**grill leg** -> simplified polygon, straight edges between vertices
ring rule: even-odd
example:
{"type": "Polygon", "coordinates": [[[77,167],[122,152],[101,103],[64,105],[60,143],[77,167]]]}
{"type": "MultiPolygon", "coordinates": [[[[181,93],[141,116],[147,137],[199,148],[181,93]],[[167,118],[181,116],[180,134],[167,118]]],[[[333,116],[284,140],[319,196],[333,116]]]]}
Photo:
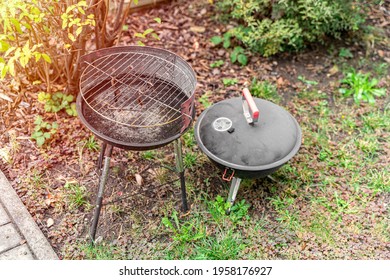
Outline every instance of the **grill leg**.
{"type": "Polygon", "coordinates": [[[108,143],[103,142],[102,147],[101,145],[101,150],[99,155],[97,169],[98,167],[98,172],[102,167],[102,165],[105,152],[107,144],[108,143]]]}
{"type": "Polygon", "coordinates": [[[179,174],[181,188],[182,204],[183,202],[182,209],[186,213],[189,209],[187,201],[186,189],[185,185],[184,168],[182,153],[182,147],[180,138],[174,141],[175,158],[176,162],[176,170],[179,174]]]}
{"type": "MultiPolygon", "coordinates": [[[[96,202],[93,219],[91,228],[90,232],[91,238],[94,243],[95,240],[96,232],[102,205],[104,190],[105,185],[108,177],[110,161],[110,158],[112,154],[113,147],[110,145],[108,145],[108,153],[104,160],[104,165],[99,181],[98,192],[96,202]]],[[[101,153],[101,157],[103,158],[104,154],[104,153],[105,152],[101,153]]],[[[102,150],[106,148],[106,147],[102,148],[102,150]]],[[[104,146],[107,144],[103,144],[104,146]]]]}
{"type": "Polygon", "coordinates": [[[229,192],[228,201],[226,202],[230,203],[230,207],[229,208],[226,212],[226,214],[230,214],[231,208],[233,205],[235,201],[238,190],[241,182],[241,178],[233,177],[231,184],[230,190],[229,192]]]}

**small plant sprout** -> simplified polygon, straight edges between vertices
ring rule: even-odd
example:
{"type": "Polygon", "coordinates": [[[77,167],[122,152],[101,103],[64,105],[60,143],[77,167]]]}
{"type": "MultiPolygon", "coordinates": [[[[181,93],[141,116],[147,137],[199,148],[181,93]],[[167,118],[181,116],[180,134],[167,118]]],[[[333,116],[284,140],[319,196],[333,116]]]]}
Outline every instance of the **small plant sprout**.
{"type": "Polygon", "coordinates": [[[50,123],[42,120],[44,119],[40,116],[37,116],[37,117],[34,123],[35,125],[34,131],[31,136],[31,138],[35,140],[38,146],[41,147],[44,145],[47,140],[51,138],[53,134],[57,132],[58,125],[56,122],[50,123]]]}
{"type": "Polygon", "coordinates": [[[235,78],[223,78],[222,81],[225,87],[234,85],[238,83],[238,80],[235,78]]]}
{"type": "Polygon", "coordinates": [[[386,89],[377,87],[379,81],[374,78],[370,79],[370,73],[363,74],[352,69],[351,71],[346,74],[345,78],[340,81],[342,85],[346,86],[339,89],[339,91],[342,95],[346,97],[353,96],[354,100],[357,105],[360,105],[360,102],[366,102],[370,104],[375,104],[375,97],[380,97],[386,95],[386,89]]]}
{"type": "Polygon", "coordinates": [[[211,69],[212,68],[216,68],[221,67],[224,63],[224,61],[222,60],[218,60],[210,64],[211,69]]]}

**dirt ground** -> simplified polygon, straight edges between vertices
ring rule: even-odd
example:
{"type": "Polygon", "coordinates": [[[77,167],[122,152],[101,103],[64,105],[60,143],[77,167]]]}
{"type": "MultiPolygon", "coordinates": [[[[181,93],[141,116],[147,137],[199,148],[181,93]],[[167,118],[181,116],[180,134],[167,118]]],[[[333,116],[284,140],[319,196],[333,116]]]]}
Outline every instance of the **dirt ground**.
{"type": "MultiPolygon", "coordinates": [[[[348,109],[339,105],[340,99],[334,96],[342,75],[343,64],[352,65],[362,70],[373,71],[373,65],[390,63],[390,50],[388,45],[390,8],[388,3],[371,12],[369,20],[372,25],[381,27],[382,33],[365,41],[357,42],[352,38],[340,41],[330,41],[323,45],[313,45],[298,53],[286,53],[267,58],[249,54],[249,65],[244,67],[230,63],[228,50],[211,45],[210,38],[224,33],[230,26],[215,21],[215,8],[206,1],[169,1],[150,9],[138,11],[130,15],[127,24],[129,30],[123,33],[119,45],[133,45],[136,41],[134,31],[155,28],[161,40],[146,40],[145,45],[164,48],[176,53],[188,62],[196,73],[198,82],[195,94],[196,117],[204,110],[206,105],[239,95],[242,88],[251,84],[253,78],[274,84],[281,98],[279,104],[298,116],[298,122],[313,123],[306,129],[315,131],[320,124],[304,114],[319,104],[317,100],[301,100],[299,93],[314,91],[321,93],[334,114],[345,114],[348,109]],[[355,57],[345,61],[338,56],[340,48],[348,48],[355,57]],[[227,87],[223,84],[222,78],[236,78],[238,83],[227,87]],[[220,68],[210,68],[210,63],[219,60],[226,61],[220,68]],[[315,86],[298,79],[300,75],[307,81],[317,81],[315,86]],[[154,22],[155,17],[161,17],[162,24],[154,22]]],[[[81,259],[89,256],[81,249],[87,242],[99,175],[96,166],[101,141],[95,140],[95,146],[87,144],[86,140],[91,139],[92,133],[76,118],[69,117],[64,113],[46,114],[48,120],[57,121],[60,129],[45,148],[38,148],[30,137],[36,114],[45,115],[43,105],[37,102],[37,93],[43,89],[38,86],[20,85],[10,82],[0,86],[0,90],[9,92],[13,102],[0,99],[0,143],[12,151],[12,159],[8,162],[0,159],[0,168],[7,176],[29,211],[61,258],[81,259]]],[[[150,152],[127,151],[115,148],[112,156],[110,174],[107,184],[98,235],[103,237],[103,244],[125,248],[125,253],[120,249],[114,249],[124,258],[164,258],[167,256],[157,254],[158,248],[169,240],[169,233],[162,230],[161,219],[175,210],[180,211],[180,192],[176,175],[162,166],[174,166],[173,144],[150,152]]],[[[262,254],[248,253],[249,258],[299,258],[304,259],[379,258],[390,259],[389,240],[376,239],[368,229],[362,233],[350,233],[350,228],[334,243],[352,242],[360,254],[354,255],[352,247],[328,251],[325,236],[322,243],[313,241],[313,236],[281,227],[276,215],[269,215],[265,220],[263,239],[257,246],[249,246],[253,251],[260,250],[262,254]],[[303,252],[300,256],[288,248],[283,243],[303,252]],[[276,242],[267,243],[267,238],[276,242]]],[[[226,186],[221,179],[221,174],[199,151],[190,135],[183,136],[184,152],[196,157],[196,165],[186,169],[186,176],[189,199],[193,213],[202,210],[200,197],[214,198],[219,194],[227,194],[226,186]]],[[[267,178],[260,182],[266,187],[260,189],[257,181],[240,194],[252,205],[248,214],[255,219],[262,219],[269,213],[276,213],[279,209],[268,201],[277,195],[288,189],[267,178]],[[279,191],[273,191],[272,185],[281,187],[279,191]]],[[[389,192],[376,196],[368,202],[364,215],[370,219],[370,211],[378,217],[370,226],[389,220],[389,192]]],[[[307,186],[294,197],[299,205],[305,205],[305,199],[316,192],[315,185],[319,183],[313,170],[312,177],[312,187],[307,186]]],[[[314,147],[304,146],[300,156],[291,161],[290,166],[309,159],[312,153],[318,154],[314,147]]],[[[389,150],[388,143],[383,149],[377,163],[387,169],[389,150]]],[[[331,143],[342,142],[348,135],[341,131],[330,138],[331,143]]],[[[377,102],[378,109],[385,111],[389,102],[388,97],[377,102]]],[[[350,115],[363,115],[372,110],[366,105],[350,115]]],[[[320,174],[325,169],[320,161],[317,166],[309,166],[320,174]]],[[[380,82],[389,89],[388,72],[380,82]]],[[[382,128],[383,141],[389,140],[388,130],[382,128]]],[[[348,220],[343,224],[337,224],[339,232],[348,227],[348,220]]],[[[249,237],[255,233],[244,229],[242,234],[249,237]]],[[[335,174],[342,180],[343,172],[335,170],[335,174]]],[[[334,195],[318,192],[318,196],[334,195]]],[[[353,101],[349,100],[347,105],[353,106],[353,101]]],[[[282,172],[276,180],[284,177],[282,172]]]]}

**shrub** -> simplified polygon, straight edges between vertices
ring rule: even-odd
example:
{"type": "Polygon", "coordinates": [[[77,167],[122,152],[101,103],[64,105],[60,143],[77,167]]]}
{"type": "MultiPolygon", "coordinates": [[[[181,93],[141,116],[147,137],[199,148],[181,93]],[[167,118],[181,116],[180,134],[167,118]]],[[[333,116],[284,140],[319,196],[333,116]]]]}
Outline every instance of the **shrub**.
{"type": "Polygon", "coordinates": [[[67,93],[77,93],[77,88],[79,77],[79,59],[86,52],[88,40],[92,39],[96,49],[111,46],[122,30],[123,23],[129,10],[130,5],[124,5],[125,0],[102,1],[96,0],[79,1],[75,0],[66,1],[58,0],[9,0],[0,2],[0,78],[4,78],[8,73],[17,80],[22,72],[32,82],[39,80],[44,81],[47,86],[47,92],[51,92],[51,83],[67,83],[67,93]],[[117,2],[112,12],[113,23],[107,21],[110,3],[117,2]]]}
{"type": "Polygon", "coordinates": [[[343,31],[353,31],[358,29],[360,25],[364,22],[364,18],[360,9],[353,0],[277,0],[273,1],[269,0],[222,0],[216,3],[218,7],[228,19],[234,19],[238,21],[239,25],[231,30],[229,30],[230,35],[242,42],[246,47],[265,56],[269,56],[290,49],[299,49],[309,42],[323,41],[326,35],[339,38],[343,31]]]}

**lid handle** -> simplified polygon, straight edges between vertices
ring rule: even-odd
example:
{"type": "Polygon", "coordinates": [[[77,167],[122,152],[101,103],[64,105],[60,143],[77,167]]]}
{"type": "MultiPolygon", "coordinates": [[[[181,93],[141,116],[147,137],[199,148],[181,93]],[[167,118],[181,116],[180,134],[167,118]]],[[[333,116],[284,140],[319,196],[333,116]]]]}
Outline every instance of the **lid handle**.
{"type": "Polygon", "coordinates": [[[242,97],[243,109],[243,113],[248,123],[248,124],[252,124],[258,121],[259,115],[259,111],[251,94],[248,88],[244,88],[242,92],[243,93],[242,97]]]}

